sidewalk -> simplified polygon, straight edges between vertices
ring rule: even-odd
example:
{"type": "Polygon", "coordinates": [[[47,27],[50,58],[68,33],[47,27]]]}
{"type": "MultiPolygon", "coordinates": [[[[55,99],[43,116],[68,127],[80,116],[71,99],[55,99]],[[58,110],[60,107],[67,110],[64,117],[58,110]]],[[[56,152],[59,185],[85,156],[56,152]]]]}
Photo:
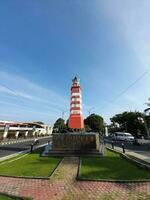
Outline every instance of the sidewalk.
{"type": "MultiPolygon", "coordinates": [[[[148,156],[140,154],[140,150],[139,153],[131,151],[132,150],[125,149],[126,154],[125,152],[125,154],[136,158],[149,164],[150,164],[150,156],[148,156]]],[[[122,148],[114,146],[114,149],[119,151],[122,152],[122,148]]]]}

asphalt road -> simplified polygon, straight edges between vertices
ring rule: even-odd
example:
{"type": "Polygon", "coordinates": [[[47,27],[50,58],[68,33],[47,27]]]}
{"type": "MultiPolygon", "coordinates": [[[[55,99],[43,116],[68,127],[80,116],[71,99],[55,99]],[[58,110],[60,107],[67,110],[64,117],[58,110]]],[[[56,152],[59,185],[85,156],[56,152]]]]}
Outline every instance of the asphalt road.
{"type": "MultiPolygon", "coordinates": [[[[32,142],[33,144],[34,139],[31,141],[27,141],[22,143],[10,144],[4,145],[0,145],[0,157],[8,156],[9,155],[19,152],[30,149],[31,147],[32,142]]],[[[49,141],[51,141],[51,136],[47,138],[43,138],[39,139],[39,143],[38,145],[46,144],[49,141]]]]}
{"type": "MultiPolygon", "coordinates": [[[[132,151],[136,153],[138,153],[146,156],[150,156],[150,145],[141,145],[133,144],[129,142],[123,141],[114,141],[114,149],[115,147],[115,146],[120,147],[122,147],[122,143],[124,143],[125,149],[132,151]]],[[[107,140],[106,144],[107,143],[111,144],[112,140],[107,140]]]]}

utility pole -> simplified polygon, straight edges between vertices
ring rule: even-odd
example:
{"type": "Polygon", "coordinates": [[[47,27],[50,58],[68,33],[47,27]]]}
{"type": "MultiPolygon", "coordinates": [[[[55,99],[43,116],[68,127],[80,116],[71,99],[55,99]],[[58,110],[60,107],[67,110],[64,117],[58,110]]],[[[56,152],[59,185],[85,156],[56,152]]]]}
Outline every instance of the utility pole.
{"type": "Polygon", "coordinates": [[[145,114],[143,114],[144,125],[147,133],[148,139],[150,139],[149,129],[148,128],[145,116],[146,112],[145,114]]]}
{"type": "Polygon", "coordinates": [[[62,112],[62,119],[64,119],[64,116],[65,112],[63,110],[62,112]]]}
{"type": "Polygon", "coordinates": [[[127,133],[127,122],[125,122],[125,130],[127,133]]]}

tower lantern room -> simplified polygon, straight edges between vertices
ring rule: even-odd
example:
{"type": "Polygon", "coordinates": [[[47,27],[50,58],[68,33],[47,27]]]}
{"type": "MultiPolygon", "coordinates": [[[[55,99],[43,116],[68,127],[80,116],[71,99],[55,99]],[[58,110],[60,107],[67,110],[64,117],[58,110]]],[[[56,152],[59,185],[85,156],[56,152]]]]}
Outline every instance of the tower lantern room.
{"type": "Polygon", "coordinates": [[[83,129],[84,127],[83,117],[82,108],[82,93],[80,85],[80,79],[76,77],[71,81],[73,82],[71,88],[71,95],[70,112],[69,123],[69,127],[73,129],[83,129]]]}

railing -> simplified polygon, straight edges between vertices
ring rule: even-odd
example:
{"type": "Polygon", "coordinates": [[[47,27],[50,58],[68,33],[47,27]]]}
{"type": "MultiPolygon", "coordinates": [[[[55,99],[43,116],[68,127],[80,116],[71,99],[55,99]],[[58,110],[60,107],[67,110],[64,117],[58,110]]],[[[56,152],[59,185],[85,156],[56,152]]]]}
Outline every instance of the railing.
{"type": "MultiPolygon", "coordinates": [[[[8,131],[33,131],[33,128],[29,127],[9,127],[8,131]]],[[[35,131],[40,131],[47,130],[45,128],[35,128],[35,131]]],[[[5,129],[5,127],[0,127],[0,132],[1,130],[4,131],[5,129]]]]}

